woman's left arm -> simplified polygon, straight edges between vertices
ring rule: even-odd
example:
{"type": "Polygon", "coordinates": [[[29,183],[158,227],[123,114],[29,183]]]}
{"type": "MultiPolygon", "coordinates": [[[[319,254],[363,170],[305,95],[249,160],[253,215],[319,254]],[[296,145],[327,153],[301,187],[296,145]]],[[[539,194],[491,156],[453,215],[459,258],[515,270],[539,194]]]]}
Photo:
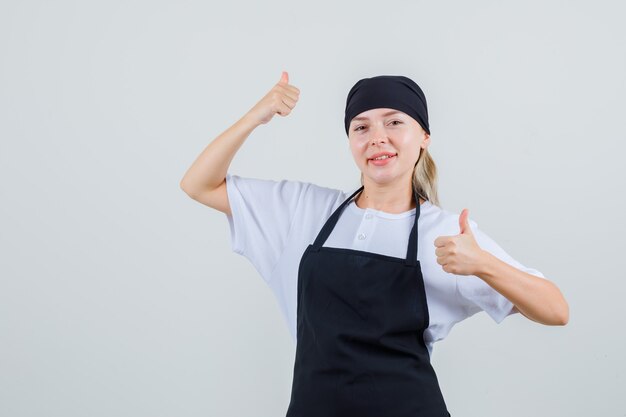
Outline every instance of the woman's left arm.
{"type": "Polygon", "coordinates": [[[567,325],[569,318],[569,306],[559,289],[555,284],[548,280],[525,272],[499,259],[487,251],[480,248],[469,225],[468,210],[464,209],[459,218],[460,234],[453,236],[439,236],[434,242],[436,248],[437,261],[442,267],[444,271],[459,275],[474,275],[480,278],[514,304],[515,308],[526,317],[538,323],[549,325],[567,325]]]}
{"type": "Polygon", "coordinates": [[[532,320],[547,325],[567,325],[569,318],[569,309],[568,304],[557,286],[549,280],[524,272],[502,261],[488,252],[481,249],[480,255],[479,268],[475,275],[482,279],[489,285],[513,303],[520,313],[532,320]]]}

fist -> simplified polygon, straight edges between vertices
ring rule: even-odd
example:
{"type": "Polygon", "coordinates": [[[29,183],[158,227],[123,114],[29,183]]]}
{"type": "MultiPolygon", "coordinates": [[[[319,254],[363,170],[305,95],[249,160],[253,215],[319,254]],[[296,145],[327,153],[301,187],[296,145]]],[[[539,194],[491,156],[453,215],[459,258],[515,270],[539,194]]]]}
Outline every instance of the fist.
{"type": "Polygon", "coordinates": [[[477,243],[471,230],[468,219],[469,210],[464,208],[459,217],[460,234],[452,236],[441,236],[435,239],[434,244],[436,248],[435,253],[437,257],[437,263],[440,264],[445,272],[461,275],[477,275],[481,269],[484,261],[484,252],[477,243]]]}
{"type": "Polygon", "coordinates": [[[260,101],[256,103],[254,107],[248,111],[247,116],[251,117],[254,122],[258,124],[266,124],[277,114],[284,117],[290,114],[295,107],[299,99],[300,91],[297,87],[289,84],[289,76],[287,72],[283,70],[280,81],[272,87],[272,88],[260,101]]]}

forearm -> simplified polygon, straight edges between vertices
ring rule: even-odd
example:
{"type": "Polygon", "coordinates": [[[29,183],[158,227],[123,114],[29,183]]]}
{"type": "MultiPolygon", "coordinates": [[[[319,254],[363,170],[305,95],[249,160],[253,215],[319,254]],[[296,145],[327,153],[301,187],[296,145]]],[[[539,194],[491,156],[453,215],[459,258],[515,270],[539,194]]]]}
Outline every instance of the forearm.
{"type": "Polygon", "coordinates": [[[195,191],[215,188],[221,184],[226,176],[230,164],[236,153],[250,134],[259,124],[246,114],[240,119],[217,137],[202,151],[185,174],[180,183],[181,188],[188,194],[193,194],[195,191]]]}
{"type": "Polygon", "coordinates": [[[569,319],[569,308],[567,303],[557,286],[549,280],[524,272],[502,261],[490,253],[483,250],[483,257],[482,268],[477,275],[493,288],[513,303],[521,313],[533,320],[546,325],[566,325],[569,319]]]}

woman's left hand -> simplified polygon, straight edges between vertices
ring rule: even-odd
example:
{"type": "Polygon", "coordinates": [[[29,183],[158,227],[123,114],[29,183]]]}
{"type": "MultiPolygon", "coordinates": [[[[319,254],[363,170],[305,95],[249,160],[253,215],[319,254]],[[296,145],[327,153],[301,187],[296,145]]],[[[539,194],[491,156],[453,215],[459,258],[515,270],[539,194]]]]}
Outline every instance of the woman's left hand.
{"type": "Polygon", "coordinates": [[[459,217],[460,234],[453,236],[441,236],[434,240],[434,244],[436,247],[435,253],[437,257],[437,261],[442,267],[444,271],[459,275],[477,275],[482,268],[485,261],[485,253],[478,245],[471,230],[468,220],[469,213],[469,209],[464,209],[461,213],[459,217]]]}

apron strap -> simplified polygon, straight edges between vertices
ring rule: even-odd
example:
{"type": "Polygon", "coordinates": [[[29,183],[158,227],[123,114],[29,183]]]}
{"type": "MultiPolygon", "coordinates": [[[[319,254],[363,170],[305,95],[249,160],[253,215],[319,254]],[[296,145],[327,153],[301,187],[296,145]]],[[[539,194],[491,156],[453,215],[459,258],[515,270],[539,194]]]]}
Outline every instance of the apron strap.
{"type": "Polygon", "coordinates": [[[336,224],[344,207],[355,197],[355,195],[364,189],[364,186],[361,186],[336,209],[325,223],[323,227],[319,233],[313,244],[313,250],[317,252],[322,246],[332,231],[336,224]]]}
{"type": "Polygon", "coordinates": [[[418,219],[420,215],[420,208],[419,199],[416,190],[413,189],[414,200],[416,204],[416,210],[414,219],[414,223],[410,233],[405,264],[407,266],[416,266],[417,262],[418,244],[417,235],[417,231],[418,219]]]}

